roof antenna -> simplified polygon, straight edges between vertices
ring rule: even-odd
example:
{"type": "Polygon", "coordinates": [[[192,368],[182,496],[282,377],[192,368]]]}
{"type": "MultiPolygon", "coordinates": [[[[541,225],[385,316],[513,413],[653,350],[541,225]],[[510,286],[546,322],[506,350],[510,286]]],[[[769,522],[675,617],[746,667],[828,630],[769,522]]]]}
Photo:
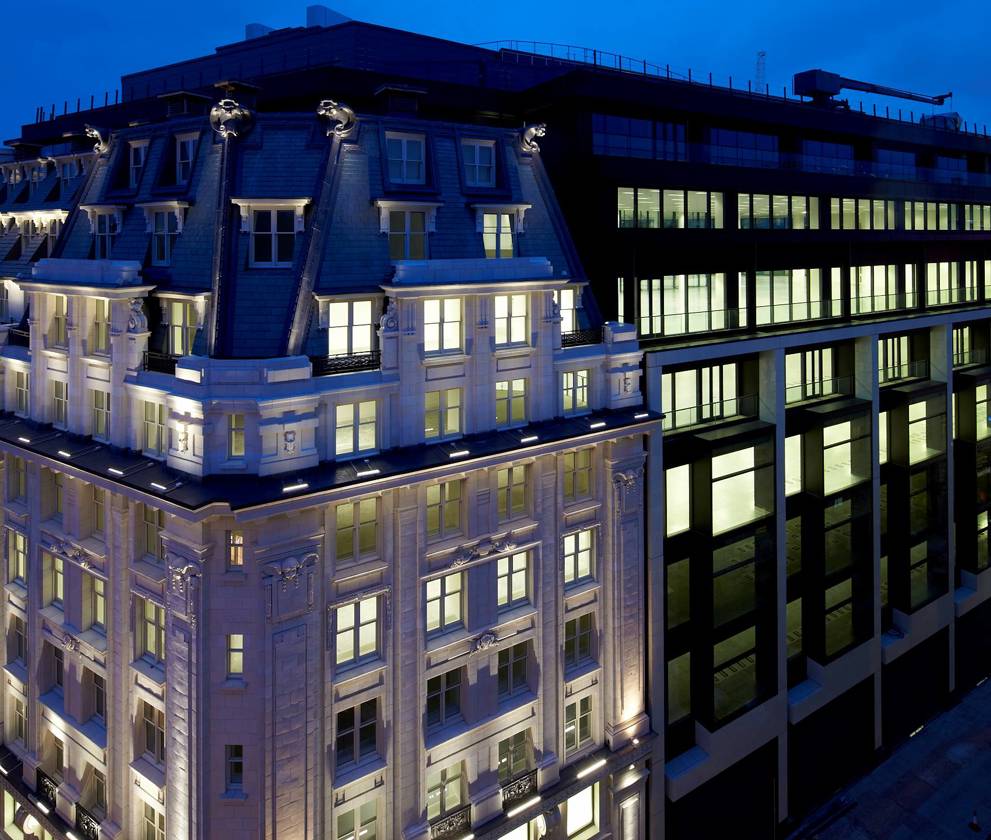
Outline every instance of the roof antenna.
{"type": "Polygon", "coordinates": [[[755,88],[759,91],[764,90],[766,83],[766,56],[767,54],[765,50],[758,50],[756,56],[755,81],[755,88]]]}

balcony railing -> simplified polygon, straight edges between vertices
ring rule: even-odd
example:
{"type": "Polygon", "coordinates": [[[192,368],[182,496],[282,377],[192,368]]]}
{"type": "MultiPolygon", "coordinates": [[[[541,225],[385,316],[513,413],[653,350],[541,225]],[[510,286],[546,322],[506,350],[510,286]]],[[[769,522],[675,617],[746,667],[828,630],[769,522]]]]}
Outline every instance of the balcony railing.
{"type": "Polygon", "coordinates": [[[151,351],[145,351],[143,357],[143,368],[148,371],[174,375],[176,370],[176,363],[178,357],[168,354],[151,351]]]}
{"type": "Polygon", "coordinates": [[[601,342],[601,329],[597,328],[588,328],[575,330],[568,332],[563,332],[561,337],[562,347],[567,347],[596,344],[601,342]]]}
{"type": "Polygon", "coordinates": [[[693,426],[737,418],[745,416],[756,416],[758,399],[756,394],[747,394],[715,402],[690,406],[672,411],[666,411],[663,426],[664,430],[679,430],[693,426]]]}
{"type": "Polygon", "coordinates": [[[40,800],[55,808],[57,801],[58,784],[56,780],[43,771],[39,766],[36,771],[36,794],[40,800]]]}
{"type": "Polygon", "coordinates": [[[812,381],[786,387],[785,392],[786,401],[787,405],[839,395],[852,395],[854,391],[854,382],[853,377],[846,376],[812,381]]]}
{"type": "Polygon", "coordinates": [[[11,327],[8,331],[8,344],[14,346],[30,347],[30,330],[15,328],[11,327]]]}
{"type": "Polygon", "coordinates": [[[82,836],[91,840],[99,840],[100,828],[100,821],[91,813],[77,803],[75,806],[75,825],[76,829],[82,836]]]}
{"type": "Polygon", "coordinates": [[[502,803],[504,810],[529,798],[537,793],[537,771],[534,769],[502,786],[502,803]]]}
{"type": "Polygon", "coordinates": [[[929,374],[929,364],[928,360],[919,360],[892,366],[879,368],[879,383],[883,384],[895,381],[916,378],[928,378],[929,374]]]}
{"type": "Polygon", "coordinates": [[[955,352],[953,356],[953,367],[961,367],[978,364],[986,364],[988,360],[988,355],[986,350],[982,349],[974,349],[970,350],[955,352]]]}
{"type": "Polygon", "coordinates": [[[381,354],[378,349],[367,353],[345,355],[323,356],[310,356],[313,370],[313,376],[320,376],[344,373],[379,369],[381,365],[381,354]]]}
{"type": "Polygon", "coordinates": [[[458,810],[448,814],[432,823],[430,827],[431,840],[441,840],[441,838],[462,837],[469,833],[471,828],[471,805],[469,804],[458,810]]]}

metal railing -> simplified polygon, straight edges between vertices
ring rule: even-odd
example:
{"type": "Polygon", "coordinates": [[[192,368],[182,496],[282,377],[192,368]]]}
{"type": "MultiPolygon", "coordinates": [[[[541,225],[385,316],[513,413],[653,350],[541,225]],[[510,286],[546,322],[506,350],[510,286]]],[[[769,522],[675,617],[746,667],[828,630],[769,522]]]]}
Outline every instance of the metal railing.
{"type": "Polygon", "coordinates": [[[100,828],[100,821],[91,813],[78,803],[75,804],[75,816],[74,820],[76,829],[82,836],[92,840],[99,840],[100,828]]]}
{"type": "Polygon", "coordinates": [[[756,416],[758,409],[758,398],[756,394],[747,394],[714,402],[696,405],[665,412],[663,426],[664,430],[679,430],[698,425],[749,416],[756,416]]]}
{"type": "Polygon", "coordinates": [[[843,376],[806,382],[786,387],[785,392],[786,401],[787,405],[839,395],[852,395],[854,391],[854,381],[852,376],[843,376]]]}
{"type": "Polygon", "coordinates": [[[36,769],[36,794],[40,800],[55,808],[57,803],[58,782],[39,767],[36,769]]]}
{"type": "Polygon", "coordinates": [[[928,360],[918,360],[910,362],[879,368],[879,380],[880,384],[914,378],[928,378],[929,374],[929,364],[928,360]]]}
{"type": "Polygon", "coordinates": [[[985,364],[988,360],[988,354],[986,349],[973,349],[964,351],[954,352],[953,357],[953,367],[961,367],[976,364],[985,364]]]}
{"type": "Polygon", "coordinates": [[[145,351],[143,355],[143,368],[148,371],[175,375],[177,357],[169,354],[152,351],[145,351]]]}
{"type": "Polygon", "coordinates": [[[325,356],[309,356],[313,369],[313,376],[321,376],[334,374],[378,369],[381,365],[381,353],[378,349],[367,353],[343,355],[325,356]]]}
{"type": "Polygon", "coordinates": [[[522,801],[537,793],[537,771],[534,769],[502,786],[501,790],[502,796],[502,804],[504,809],[522,801]]]}
{"type": "Polygon", "coordinates": [[[470,832],[471,826],[471,805],[469,804],[460,809],[445,815],[430,824],[430,830],[431,840],[439,840],[450,837],[461,837],[470,832]]]}
{"type": "Polygon", "coordinates": [[[562,333],[561,339],[562,347],[567,347],[596,344],[601,342],[602,333],[600,328],[584,328],[562,333]]]}
{"type": "Polygon", "coordinates": [[[27,329],[12,328],[7,331],[8,338],[7,341],[8,345],[15,346],[30,347],[30,331],[27,329]]]}

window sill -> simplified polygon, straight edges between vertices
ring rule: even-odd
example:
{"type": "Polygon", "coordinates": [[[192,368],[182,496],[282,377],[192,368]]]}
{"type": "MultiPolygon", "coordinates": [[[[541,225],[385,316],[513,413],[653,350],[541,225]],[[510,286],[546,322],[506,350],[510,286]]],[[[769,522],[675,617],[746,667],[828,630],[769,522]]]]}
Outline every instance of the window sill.
{"type": "Polygon", "coordinates": [[[497,716],[505,715],[537,701],[537,696],[531,688],[527,688],[515,694],[498,698],[497,707],[497,716]]]}
{"type": "Polygon", "coordinates": [[[433,652],[441,649],[447,646],[469,639],[472,635],[463,624],[458,624],[457,626],[429,632],[427,638],[426,645],[425,645],[427,652],[433,652]]]}
{"type": "Polygon", "coordinates": [[[247,581],[247,573],[240,569],[226,569],[224,574],[219,581],[223,585],[244,585],[247,581]]]}
{"type": "Polygon", "coordinates": [[[537,614],[537,610],[531,601],[527,602],[512,606],[499,609],[496,622],[494,624],[496,627],[521,620],[537,614]]]}
{"type": "Polygon", "coordinates": [[[423,351],[423,363],[426,365],[443,365],[463,363],[467,362],[468,356],[462,347],[455,350],[443,351],[423,351]]]}
{"type": "Polygon", "coordinates": [[[64,608],[53,604],[49,604],[40,610],[40,615],[45,619],[61,628],[66,626],[64,608]]]}
{"type": "Polygon", "coordinates": [[[494,344],[493,355],[497,358],[522,355],[534,349],[528,342],[519,342],[517,343],[494,344]]]}
{"type": "Polygon", "coordinates": [[[221,800],[229,802],[242,802],[248,799],[247,793],[242,790],[226,790],[219,797],[221,800]]]}
{"type": "Polygon", "coordinates": [[[21,600],[27,600],[28,596],[28,592],[26,584],[21,583],[15,580],[7,583],[4,588],[11,595],[21,600]]]}
{"type": "Polygon", "coordinates": [[[107,640],[105,632],[102,632],[91,627],[78,635],[78,639],[90,647],[100,652],[105,652],[107,649],[107,640]]]}
{"type": "Polygon", "coordinates": [[[141,658],[131,661],[131,667],[139,674],[151,680],[160,686],[164,686],[165,682],[165,674],[164,663],[157,665],[153,665],[141,658]]]}
{"type": "Polygon", "coordinates": [[[28,682],[28,671],[25,663],[17,660],[14,660],[7,663],[4,667],[6,673],[21,683],[26,686],[28,682]]]}
{"type": "Polygon", "coordinates": [[[377,754],[365,761],[356,765],[349,765],[343,768],[336,768],[332,787],[337,790],[375,773],[380,772],[386,768],[386,761],[377,754]]]}
{"type": "Polygon", "coordinates": [[[143,577],[157,584],[165,583],[167,572],[164,564],[160,565],[149,561],[145,559],[141,559],[134,562],[132,566],[132,570],[143,577]]]}
{"type": "Polygon", "coordinates": [[[241,677],[229,677],[221,684],[220,689],[225,693],[244,693],[247,689],[247,682],[241,677]]]}
{"type": "Polygon", "coordinates": [[[598,671],[601,667],[600,663],[591,658],[585,661],[569,667],[565,666],[564,679],[565,683],[573,682],[591,675],[598,671]]]}
{"type": "Polygon", "coordinates": [[[455,738],[457,738],[469,732],[474,728],[474,724],[469,724],[464,721],[463,717],[459,717],[455,720],[437,725],[428,729],[425,738],[425,746],[428,750],[437,748],[442,744],[455,738]]]}
{"type": "Polygon", "coordinates": [[[378,652],[372,657],[358,661],[334,666],[334,672],[331,683],[337,685],[359,677],[385,669],[386,663],[378,652]]]}
{"type": "Polygon", "coordinates": [[[582,595],[599,588],[599,581],[593,577],[578,581],[565,584],[564,591],[564,596],[566,600],[575,596],[582,595]]]}
{"type": "Polygon", "coordinates": [[[152,785],[160,790],[164,790],[165,784],[165,776],[164,767],[155,764],[143,755],[131,762],[130,766],[135,772],[152,785]]]}

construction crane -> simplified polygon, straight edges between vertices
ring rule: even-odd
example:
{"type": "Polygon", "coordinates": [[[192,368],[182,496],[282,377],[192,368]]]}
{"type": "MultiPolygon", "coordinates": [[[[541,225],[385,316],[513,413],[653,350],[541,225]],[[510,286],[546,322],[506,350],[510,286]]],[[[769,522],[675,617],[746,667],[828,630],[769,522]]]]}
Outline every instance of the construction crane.
{"type": "Polygon", "coordinates": [[[819,69],[815,69],[796,73],[793,80],[793,91],[795,95],[809,97],[814,104],[836,107],[850,107],[845,100],[833,100],[834,96],[844,89],[861,91],[869,93],[887,96],[938,106],[942,106],[947,98],[952,98],[952,92],[933,96],[915,93],[881,85],[849,79],[836,74],[819,69]]]}

